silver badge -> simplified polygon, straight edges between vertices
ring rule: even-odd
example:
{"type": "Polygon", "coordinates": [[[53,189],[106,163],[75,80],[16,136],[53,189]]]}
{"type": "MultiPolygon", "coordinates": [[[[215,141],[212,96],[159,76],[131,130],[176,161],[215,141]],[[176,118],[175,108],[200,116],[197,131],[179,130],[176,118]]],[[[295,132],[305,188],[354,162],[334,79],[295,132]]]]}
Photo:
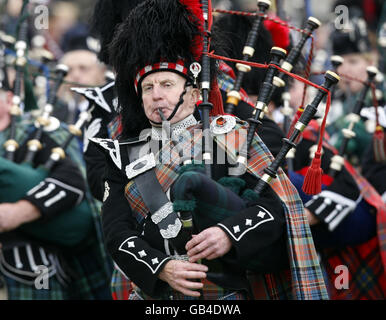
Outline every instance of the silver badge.
{"type": "Polygon", "coordinates": [[[224,134],[229,132],[235,127],[236,123],[236,118],[232,116],[227,115],[223,115],[217,117],[211,122],[210,129],[212,133],[216,135],[220,134],[224,134]]]}
{"type": "Polygon", "coordinates": [[[194,84],[196,84],[197,80],[197,78],[202,69],[200,64],[197,62],[195,62],[190,65],[190,71],[192,74],[194,78],[194,84]]]}
{"type": "Polygon", "coordinates": [[[132,162],[128,165],[125,167],[126,174],[129,180],[130,180],[142,173],[147,171],[155,167],[156,166],[154,154],[150,153],[132,162]]]}

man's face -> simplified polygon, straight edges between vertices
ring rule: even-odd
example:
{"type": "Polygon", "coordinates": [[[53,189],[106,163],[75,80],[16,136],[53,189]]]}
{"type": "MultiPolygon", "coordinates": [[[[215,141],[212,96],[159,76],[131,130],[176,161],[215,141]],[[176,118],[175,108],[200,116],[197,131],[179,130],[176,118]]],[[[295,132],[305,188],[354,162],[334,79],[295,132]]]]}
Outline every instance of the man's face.
{"type": "Polygon", "coordinates": [[[10,116],[9,112],[11,107],[12,101],[12,94],[9,90],[8,92],[1,89],[0,90],[0,130],[2,130],[7,127],[10,120],[10,116]]]}
{"type": "MultiPolygon", "coordinates": [[[[366,69],[370,64],[361,54],[353,53],[349,54],[343,55],[344,61],[338,69],[338,73],[352,77],[362,80],[367,80],[367,74],[366,69]]],[[[349,93],[356,93],[360,91],[363,87],[361,83],[356,81],[352,81],[343,77],[339,83],[339,85],[344,92],[349,93]]]]}
{"type": "MultiPolygon", "coordinates": [[[[148,119],[153,122],[161,122],[162,120],[157,109],[161,109],[165,117],[168,118],[172,113],[180,98],[181,93],[183,92],[186,79],[176,73],[167,71],[161,71],[150,74],[144,78],[141,84],[142,96],[142,100],[145,113],[148,119]]],[[[174,117],[170,121],[172,124],[182,120],[194,112],[195,104],[199,98],[199,93],[198,89],[189,86],[186,93],[183,98],[184,100],[174,117]]]]}
{"type": "Polygon", "coordinates": [[[65,79],[66,81],[75,82],[83,85],[92,86],[98,86],[103,85],[105,81],[104,76],[105,72],[105,68],[98,60],[96,54],[86,50],[75,50],[67,53],[62,57],[61,63],[65,64],[70,69],[65,79]]]}

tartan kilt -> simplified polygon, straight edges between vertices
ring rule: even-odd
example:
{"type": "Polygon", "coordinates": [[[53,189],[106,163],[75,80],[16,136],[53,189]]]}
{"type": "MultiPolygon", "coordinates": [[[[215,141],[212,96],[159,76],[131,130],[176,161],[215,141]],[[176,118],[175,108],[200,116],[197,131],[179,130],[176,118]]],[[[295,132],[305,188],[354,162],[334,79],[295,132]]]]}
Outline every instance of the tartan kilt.
{"type": "MultiPolygon", "coordinates": [[[[284,272],[259,275],[251,272],[247,272],[247,277],[251,287],[253,297],[251,298],[254,300],[289,300],[293,299],[291,283],[291,274],[290,269],[284,272]]],[[[134,290],[135,285],[116,269],[113,271],[112,282],[112,295],[114,300],[143,300],[145,295],[141,296],[138,292],[134,290]]],[[[246,300],[245,296],[239,293],[234,295],[228,296],[226,300],[246,300]]],[[[222,296],[219,290],[214,295],[212,286],[212,292],[206,296],[211,295],[211,299],[206,300],[215,300],[222,296]]],[[[179,298],[184,297],[186,301],[188,297],[179,294],[179,298]]],[[[169,300],[170,295],[165,297],[169,300]]]]}
{"type": "Polygon", "coordinates": [[[205,285],[204,286],[201,292],[201,296],[197,298],[195,297],[187,296],[175,290],[170,287],[165,293],[155,299],[147,295],[138,287],[132,282],[133,292],[129,295],[129,300],[247,300],[247,294],[239,291],[225,289],[220,287],[216,285],[212,282],[204,278],[201,282],[205,285]]]}
{"type": "Polygon", "coordinates": [[[111,300],[110,283],[110,279],[103,270],[105,262],[101,259],[97,259],[100,257],[99,244],[97,243],[86,246],[82,251],[75,252],[62,253],[63,260],[62,265],[65,274],[69,276],[68,283],[60,283],[55,275],[51,276],[48,280],[49,289],[36,289],[34,285],[25,284],[15,280],[5,275],[1,275],[6,284],[7,290],[8,300],[111,300]]]}
{"type": "Polygon", "coordinates": [[[128,300],[130,295],[132,294],[133,290],[132,282],[125,277],[120,271],[115,268],[114,269],[112,274],[111,287],[111,292],[113,300],[128,300]]]}
{"type": "Polygon", "coordinates": [[[251,286],[254,301],[255,300],[294,300],[293,289],[291,283],[291,272],[289,269],[284,271],[275,273],[263,274],[258,274],[250,272],[247,272],[247,277],[251,286]]]}
{"type": "Polygon", "coordinates": [[[111,300],[112,298],[110,288],[110,282],[111,280],[105,266],[105,262],[100,253],[100,244],[97,242],[89,244],[78,253],[70,252],[64,254],[65,261],[72,272],[71,281],[68,288],[67,288],[69,300],[111,300]]]}
{"type": "Polygon", "coordinates": [[[55,276],[50,277],[48,282],[49,288],[47,289],[37,289],[33,286],[24,284],[17,281],[9,277],[3,276],[2,277],[6,285],[7,297],[8,300],[67,300],[68,296],[65,289],[55,276]]]}
{"type": "Polygon", "coordinates": [[[379,254],[379,243],[376,236],[364,243],[356,246],[350,246],[340,249],[324,249],[321,253],[323,257],[323,265],[325,273],[327,287],[331,300],[378,300],[386,298],[386,278],[384,269],[381,258],[379,254]],[[339,272],[335,273],[336,267],[341,265],[347,267],[349,272],[349,285],[348,289],[337,289],[334,284],[337,278],[340,274],[339,272]]]}
{"type": "Polygon", "coordinates": [[[236,292],[233,290],[227,290],[220,287],[207,280],[203,280],[204,285],[202,297],[198,298],[186,296],[170,288],[161,297],[153,298],[147,295],[131,281],[126,278],[118,269],[114,269],[111,284],[112,294],[113,300],[246,300],[247,296],[240,292],[236,292]]]}

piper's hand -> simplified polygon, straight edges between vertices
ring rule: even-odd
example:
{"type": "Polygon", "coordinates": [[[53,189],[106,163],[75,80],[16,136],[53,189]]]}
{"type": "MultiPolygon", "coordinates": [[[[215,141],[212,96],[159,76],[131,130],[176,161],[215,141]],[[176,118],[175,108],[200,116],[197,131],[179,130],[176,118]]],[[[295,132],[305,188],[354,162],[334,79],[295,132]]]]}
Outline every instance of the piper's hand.
{"type": "Polygon", "coordinates": [[[159,275],[160,279],[166,282],[174,289],[188,296],[199,297],[200,293],[193,290],[198,290],[203,288],[203,283],[195,281],[194,279],[202,279],[206,278],[206,272],[208,271],[208,267],[204,265],[189,262],[185,261],[175,260],[169,260],[165,265],[165,266],[159,275]]]}
{"type": "Polygon", "coordinates": [[[15,203],[4,203],[0,204],[0,232],[5,232],[13,230],[19,227],[22,223],[30,222],[39,218],[40,214],[39,210],[33,205],[29,202],[25,200],[21,200],[15,203]]]}
{"type": "Polygon", "coordinates": [[[307,209],[305,207],[305,211],[306,215],[309,225],[315,225],[319,223],[320,222],[318,218],[312,213],[307,209]]]}
{"type": "Polygon", "coordinates": [[[226,234],[221,228],[217,227],[211,227],[204,230],[197,235],[193,235],[193,238],[186,244],[186,248],[190,263],[191,262],[195,262],[199,260],[204,258],[210,260],[220,257],[224,255],[230,251],[232,244],[229,238],[226,234]]]}

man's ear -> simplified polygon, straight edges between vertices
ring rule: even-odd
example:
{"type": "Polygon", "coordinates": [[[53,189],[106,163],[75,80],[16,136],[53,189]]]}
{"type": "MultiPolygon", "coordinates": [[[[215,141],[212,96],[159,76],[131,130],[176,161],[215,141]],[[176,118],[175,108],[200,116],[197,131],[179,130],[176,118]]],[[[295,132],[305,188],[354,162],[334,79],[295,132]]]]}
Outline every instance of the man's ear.
{"type": "Polygon", "coordinates": [[[195,104],[199,101],[200,97],[200,90],[198,88],[194,88],[194,86],[190,91],[192,102],[195,104]]]}

